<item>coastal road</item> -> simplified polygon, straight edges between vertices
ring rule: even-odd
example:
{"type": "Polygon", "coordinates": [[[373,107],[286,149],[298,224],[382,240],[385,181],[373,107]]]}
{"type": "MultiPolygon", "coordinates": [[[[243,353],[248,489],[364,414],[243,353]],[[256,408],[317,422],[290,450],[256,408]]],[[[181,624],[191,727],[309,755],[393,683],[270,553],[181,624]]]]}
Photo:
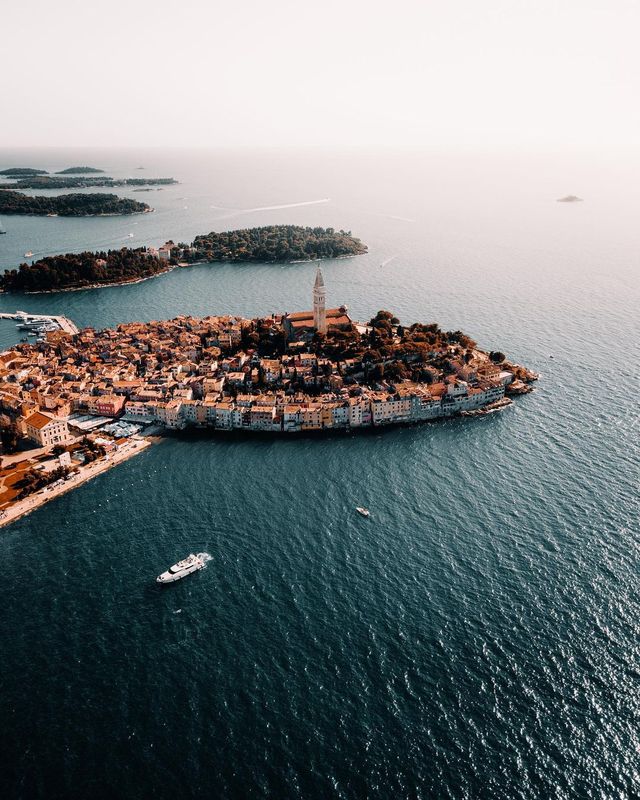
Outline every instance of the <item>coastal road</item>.
{"type": "Polygon", "coordinates": [[[135,455],[150,446],[151,442],[145,439],[129,439],[115,452],[108,455],[104,458],[79,468],[79,472],[61,485],[53,488],[45,488],[22,500],[16,502],[4,510],[4,514],[0,519],[0,527],[3,527],[23,516],[30,513],[51,500],[73,489],[135,455]]]}

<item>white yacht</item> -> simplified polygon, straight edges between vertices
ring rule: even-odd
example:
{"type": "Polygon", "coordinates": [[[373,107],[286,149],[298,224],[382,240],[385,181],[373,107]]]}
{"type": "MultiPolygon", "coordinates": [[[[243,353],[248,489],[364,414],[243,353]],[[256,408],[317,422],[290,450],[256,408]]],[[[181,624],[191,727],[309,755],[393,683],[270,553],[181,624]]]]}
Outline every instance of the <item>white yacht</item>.
{"type": "Polygon", "coordinates": [[[360,514],[365,517],[369,517],[370,516],[370,512],[367,508],[361,507],[356,507],[356,511],[360,514]]]}
{"type": "Polygon", "coordinates": [[[177,581],[196,571],[204,568],[206,562],[202,555],[190,554],[189,556],[173,565],[166,571],[157,577],[156,581],[163,584],[177,581]]]}

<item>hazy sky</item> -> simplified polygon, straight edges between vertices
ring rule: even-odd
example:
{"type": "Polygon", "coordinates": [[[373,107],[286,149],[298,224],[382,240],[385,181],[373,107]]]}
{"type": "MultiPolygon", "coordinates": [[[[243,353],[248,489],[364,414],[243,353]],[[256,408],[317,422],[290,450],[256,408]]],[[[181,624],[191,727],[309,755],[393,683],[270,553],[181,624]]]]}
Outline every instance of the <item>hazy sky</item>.
{"type": "Polygon", "coordinates": [[[352,145],[601,148],[613,145],[637,147],[640,140],[640,3],[633,0],[239,0],[55,0],[7,0],[2,7],[0,122],[0,145],[352,145]]]}

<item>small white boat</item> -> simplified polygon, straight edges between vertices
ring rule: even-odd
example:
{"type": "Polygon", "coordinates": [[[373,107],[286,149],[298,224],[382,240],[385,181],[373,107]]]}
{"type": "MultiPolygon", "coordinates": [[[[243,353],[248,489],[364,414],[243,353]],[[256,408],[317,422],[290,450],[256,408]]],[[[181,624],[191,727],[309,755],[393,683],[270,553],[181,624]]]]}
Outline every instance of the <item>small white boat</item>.
{"type": "Polygon", "coordinates": [[[134,236],[134,234],[130,232],[128,235],[128,238],[133,238],[134,236]]]}
{"type": "Polygon", "coordinates": [[[190,554],[188,557],[176,563],[167,570],[157,577],[156,581],[163,584],[177,581],[196,571],[204,568],[206,562],[202,555],[190,554]]]}
{"type": "Polygon", "coordinates": [[[356,511],[360,514],[365,517],[369,517],[370,516],[370,512],[367,508],[361,507],[356,507],[356,511]]]}
{"type": "Polygon", "coordinates": [[[25,258],[28,258],[33,256],[33,252],[31,251],[27,251],[24,255],[25,258]]]}

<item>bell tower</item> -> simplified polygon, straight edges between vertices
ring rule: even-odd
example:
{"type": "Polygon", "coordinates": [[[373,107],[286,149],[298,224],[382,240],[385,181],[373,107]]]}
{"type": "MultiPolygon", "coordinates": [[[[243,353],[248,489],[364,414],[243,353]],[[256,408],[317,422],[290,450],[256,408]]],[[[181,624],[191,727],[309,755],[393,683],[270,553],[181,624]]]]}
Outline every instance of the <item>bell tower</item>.
{"type": "Polygon", "coordinates": [[[322,273],[318,266],[313,291],[313,310],[314,326],[319,333],[326,334],[327,330],[326,317],[325,288],[322,273]]]}

